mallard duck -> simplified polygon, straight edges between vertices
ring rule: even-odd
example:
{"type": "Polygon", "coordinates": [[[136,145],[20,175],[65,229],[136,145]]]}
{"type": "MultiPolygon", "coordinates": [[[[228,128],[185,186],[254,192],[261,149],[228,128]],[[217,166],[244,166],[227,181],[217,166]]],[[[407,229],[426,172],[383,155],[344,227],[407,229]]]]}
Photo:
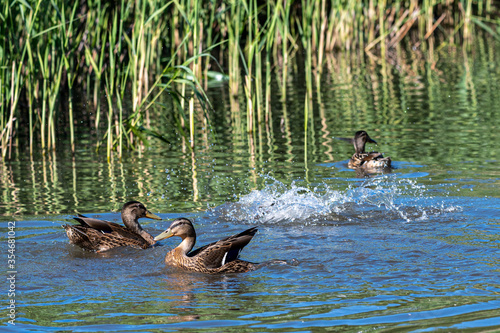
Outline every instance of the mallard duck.
{"type": "Polygon", "coordinates": [[[365,152],[365,146],[367,142],[373,143],[377,144],[377,142],[369,137],[366,131],[359,131],[355,133],[354,138],[339,138],[342,140],[347,141],[353,144],[355,149],[355,152],[350,159],[348,163],[348,167],[354,169],[362,168],[365,169],[370,169],[391,168],[391,157],[383,157],[382,153],[376,152],[365,152]]]}
{"type": "Polygon", "coordinates": [[[157,241],[175,236],[181,237],[182,241],[179,246],[167,253],[165,260],[166,265],[173,266],[192,271],[211,274],[224,273],[236,273],[247,272],[256,268],[257,264],[238,259],[240,251],[252,240],[257,231],[256,227],[248,229],[240,233],[220,240],[204,246],[194,251],[190,252],[194,246],[196,241],[196,233],[192,222],[186,218],[179,218],[174,220],[168,229],[154,238],[157,241]]]}
{"type": "Polygon", "coordinates": [[[81,224],[79,225],[63,225],[70,242],[88,250],[99,252],[105,251],[116,247],[127,246],[144,249],[156,243],[153,237],[140,226],[138,219],[144,217],[157,220],[162,220],[158,216],[149,212],[143,204],[137,201],[130,201],[125,204],[121,211],[121,216],[125,226],[120,225],[112,222],[86,217],[80,214],[73,218],[81,224]]]}

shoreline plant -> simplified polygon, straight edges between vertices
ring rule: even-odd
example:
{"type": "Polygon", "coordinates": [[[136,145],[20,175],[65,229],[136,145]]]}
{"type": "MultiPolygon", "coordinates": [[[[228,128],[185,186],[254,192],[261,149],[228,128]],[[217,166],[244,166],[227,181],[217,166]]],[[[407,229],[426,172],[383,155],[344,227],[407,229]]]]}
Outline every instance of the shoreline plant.
{"type": "Polygon", "coordinates": [[[55,150],[59,136],[67,136],[73,153],[77,142],[78,124],[87,124],[95,134],[96,146],[105,148],[109,159],[114,150],[120,157],[125,149],[140,149],[152,138],[168,141],[151,124],[154,106],[160,107],[161,112],[173,113],[176,120],[172,126],[195,148],[195,123],[201,121],[209,127],[211,107],[205,92],[214,80],[226,80],[232,110],[239,110],[241,99],[245,102],[245,118],[240,120],[241,131],[254,132],[257,124],[270,122],[271,81],[276,80],[280,87],[279,99],[287,100],[287,76],[291,60],[301,54],[305,69],[306,86],[304,115],[306,135],[314,91],[313,79],[321,76],[327,53],[356,50],[364,56],[385,60],[402,42],[424,50],[429,41],[439,49],[450,45],[467,44],[476,33],[475,29],[484,30],[499,40],[497,10],[491,0],[436,1],[310,0],[220,0],[216,1],[174,0],[166,2],[154,0],[118,1],[17,0],[0,4],[0,147],[2,159],[10,158],[13,145],[27,145],[31,155],[36,148],[44,151],[55,150]],[[86,109],[77,108],[82,103],[88,105],[86,109]]]}

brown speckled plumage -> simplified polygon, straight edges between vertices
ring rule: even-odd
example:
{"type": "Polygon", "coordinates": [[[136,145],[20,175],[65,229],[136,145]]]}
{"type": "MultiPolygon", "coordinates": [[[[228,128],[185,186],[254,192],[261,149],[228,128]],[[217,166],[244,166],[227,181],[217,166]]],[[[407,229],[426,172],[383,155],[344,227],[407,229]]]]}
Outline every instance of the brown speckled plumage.
{"type": "Polygon", "coordinates": [[[156,243],[150,234],[143,230],[138,221],[139,218],[148,218],[160,220],[161,218],[148,211],[142,203],[135,201],[130,201],[125,204],[122,209],[121,214],[125,226],[120,225],[112,222],[86,217],[80,214],[73,218],[81,224],[79,225],[63,225],[70,242],[87,250],[100,252],[108,250],[116,247],[127,246],[144,249],[156,243]]]}
{"type": "Polygon", "coordinates": [[[171,225],[166,231],[155,237],[156,241],[175,236],[181,237],[182,241],[179,246],[167,253],[165,260],[166,265],[173,266],[192,271],[210,274],[229,273],[236,273],[247,272],[256,268],[256,264],[238,259],[240,251],[252,240],[257,231],[256,227],[248,229],[240,233],[220,240],[204,246],[194,251],[190,252],[194,246],[196,241],[196,234],[191,221],[185,218],[180,218],[173,221],[171,225]]]}
{"type": "Polygon", "coordinates": [[[339,138],[342,140],[348,141],[354,145],[355,151],[348,163],[348,167],[354,169],[360,168],[367,169],[374,169],[391,168],[391,157],[384,157],[382,153],[376,152],[365,152],[365,146],[367,142],[375,143],[377,142],[369,137],[366,131],[359,131],[355,133],[355,138],[339,138]]]}

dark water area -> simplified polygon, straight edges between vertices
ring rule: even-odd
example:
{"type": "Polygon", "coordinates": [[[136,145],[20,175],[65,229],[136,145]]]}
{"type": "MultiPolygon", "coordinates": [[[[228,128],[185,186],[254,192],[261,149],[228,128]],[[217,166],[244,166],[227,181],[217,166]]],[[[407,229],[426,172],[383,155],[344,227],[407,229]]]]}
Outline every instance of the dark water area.
{"type": "Polygon", "coordinates": [[[127,152],[120,161],[115,155],[108,164],[105,151],[96,152],[84,127],[77,130],[81,137],[74,157],[63,139],[58,144],[58,151],[31,156],[20,146],[14,149],[14,159],[0,163],[0,248],[4,254],[4,275],[15,273],[15,297],[9,296],[9,284],[2,284],[2,332],[81,331],[160,332],[169,331],[280,332],[313,332],[323,330],[354,332],[377,331],[500,331],[500,133],[500,45],[492,40],[477,40],[471,51],[447,48],[431,54],[416,54],[403,49],[397,60],[385,62],[344,54],[328,60],[319,81],[315,81],[313,99],[305,131],[304,102],[304,78],[299,65],[290,67],[286,101],[280,101],[281,91],[277,82],[272,85],[277,94],[271,105],[270,124],[260,124],[253,133],[247,134],[244,98],[240,97],[237,110],[220,86],[208,91],[214,107],[210,127],[199,119],[194,152],[172,127],[167,117],[159,117],[153,126],[168,137],[170,145],[154,141],[142,151],[127,152]],[[211,276],[180,271],[164,266],[164,255],[180,241],[173,237],[148,250],[121,248],[102,253],[89,253],[69,243],[63,228],[77,212],[119,223],[122,203],[135,198],[164,220],[141,220],[142,227],[155,236],[166,229],[173,219],[182,216],[194,219],[199,246],[257,225],[259,232],[241,254],[243,259],[255,262],[285,260],[248,273],[211,276]],[[337,137],[351,137],[362,128],[379,144],[368,144],[367,148],[392,156],[394,169],[388,173],[362,175],[346,167],[354,148],[337,137]],[[9,324],[8,305],[15,298],[15,326],[9,324]],[[9,239],[15,240],[15,262],[8,263],[9,239]]]}

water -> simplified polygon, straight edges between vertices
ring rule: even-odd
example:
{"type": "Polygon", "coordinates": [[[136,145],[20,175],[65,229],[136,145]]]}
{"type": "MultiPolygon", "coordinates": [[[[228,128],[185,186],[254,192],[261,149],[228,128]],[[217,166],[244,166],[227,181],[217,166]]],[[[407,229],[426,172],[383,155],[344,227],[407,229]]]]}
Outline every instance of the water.
{"type": "MultiPolygon", "coordinates": [[[[60,226],[69,216],[27,218],[17,224],[19,287],[17,330],[126,331],[194,330],[219,331],[310,331],[320,327],[334,327],[339,330],[397,329],[423,331],[427,328],[498,328],[499,316],[498,251],[499,199],[449,195],[457,188],[445,190],[419,185],[417,180],[390,175],[364,181],[341,189],[324,184],[309,190],[293,185],[287,186],[271,178],[263,190],[254,190],[237,201],[186,215],[195,219],[200,244],[212,241],[223,235],[233,234],[252,225],[259,225],[259,233],[243,252],[244,259],[260,262],[283,258],[290,264],[274,264],[247,274],[215,276],[181,272],[163,267],[163,255],[178,242],[172,239],[150,250],[121,249],[99,254],[84,252],[69,244],[60,226]]],[[[144,220],[143,226],[154,235],[166,228],[167,222],[144,220]]],[[[120,218],[116,212],[95,215],[112,221],[120,218]]],[[[159,214],[166,219],[183,214],[159,214]]]]}
{"type": "Polygon", "coordinates": [[[499,265],[500,261],[499,127],[500,123],[498,84],[498,45],[490,41],[488,62],[478,50],[477,58],[444,57],[434,69],[426,67],[373,67],[368,64],[353,65],[349,73],[344,65],[325,73],[315,102],[307,133],[303,133],[303,92],[300,87],[301,73],[291,75],[298,88],[291,91],[287,103],[273,102],[271,128],[248,135],[220,113],[228,112],[229,104],[218,91],[212,92],[216,117],[212,131],[199,130],[194,153],[174,133],[169,147],[156,144],[139,153],[133,152],[108,164],[105,156],[82,144],[73,158],[64,148],[65,142],[60,142],[60,150],[30,159],[21,146],[14,149],[15,159],[0,164],[0,242],[7,273],[8,221],[15,222],[16,268],[15,298],[9,297],[6,283],[2,292],[2,331],[123,331],[138,332],[183,331],[266,332],[361,331],[407,331],[416,332],[460,330],[481,331],[500,331],[499,265]],[[179,243],[174,237],[148,250],[118,249],[99,254],[85,252],[69,244],[61,224],[70,223],[77,212],[118,222],[120,205],[131,199],[140,200],[164,221],[140,220],[144,228],[154,235],[163,231],[175,217],[185,216],[195,221],[199,246],[256,225],[260,229],[241,257],[254,263],[283,259],[287,264],[274,263],[250,273],[211,276],[174,270],[163,265],[164,254],[179,243]],[[379,144],[367,148],[380,150],[393,157],[395,169],[386,174],[359,175],[346,167],[353,147],[333,137],[350,137],[357,129],[365,129],[379,144]],[[16,326],[9,325],[6,308],[10,299],[16,299],[16,326]]]}

